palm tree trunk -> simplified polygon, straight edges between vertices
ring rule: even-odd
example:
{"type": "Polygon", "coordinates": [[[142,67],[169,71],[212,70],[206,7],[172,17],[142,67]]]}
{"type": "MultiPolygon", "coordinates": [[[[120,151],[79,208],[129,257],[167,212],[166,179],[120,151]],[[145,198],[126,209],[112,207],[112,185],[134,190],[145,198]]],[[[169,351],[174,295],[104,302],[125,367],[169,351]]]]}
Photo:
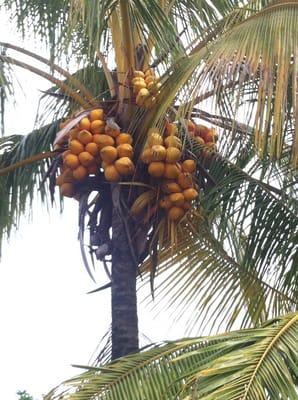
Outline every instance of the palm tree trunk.
{"type": "Polygon", "coordinates": [[[111,289],[112,297],[112,360],[134,352],[138,352],[138,325],[137,306],[136,283],[136,268],[132,258],[126,233],[122,218],[119,214],[118,210],[114,206],[113,210],[112,229],[112,285],[111,289]]]}

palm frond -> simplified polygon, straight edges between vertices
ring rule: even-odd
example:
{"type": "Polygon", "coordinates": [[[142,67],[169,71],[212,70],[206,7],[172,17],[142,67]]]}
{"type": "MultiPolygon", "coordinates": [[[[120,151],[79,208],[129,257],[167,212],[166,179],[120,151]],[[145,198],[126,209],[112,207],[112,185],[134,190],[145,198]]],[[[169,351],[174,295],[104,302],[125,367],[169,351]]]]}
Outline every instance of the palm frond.
{"type": "Polygon", "coordinates": [[[298,355],[297,351],[298,331],[298,313],[277,318],[258,328],[249,330],[237,331],[222,335],[190,339],[184,339],[174,342],[162,343],[148,350],[116,360],[99,368],[91,368],[85,367],[87,371],[76,377],[65,382],[46,396],[46,400],[66,399],[89,400],[94,398],[114,400],[119,399],[153,400],[212,399],[219,398],[224,400],[296,398],[298,375],[297,369],[298,355]]]}
{"type": "MultiPolygon", "coordinates": [[[[47,185],[41,185],[45,174],[49,166],[48,160],[43,160],[37,163],[27,165],[21,169],[16,169],[9,173],[0,177],[0,185],[1,189],[0,202],[0,245],[4,237],[8,238],[12,229],[17,227],[21,216],[27,214],[33,200],[38,193],[43,203],[47,203],[48,199],[48,189],[47,185]]],[[[51,150],[51,144],[53,143],[58,127],[58,121],[35,131],[25,136],[21,135],[6,136],[1,139],[0,146],[0,167],[4,168],[36,155],[37,154],[51,150]]]]}

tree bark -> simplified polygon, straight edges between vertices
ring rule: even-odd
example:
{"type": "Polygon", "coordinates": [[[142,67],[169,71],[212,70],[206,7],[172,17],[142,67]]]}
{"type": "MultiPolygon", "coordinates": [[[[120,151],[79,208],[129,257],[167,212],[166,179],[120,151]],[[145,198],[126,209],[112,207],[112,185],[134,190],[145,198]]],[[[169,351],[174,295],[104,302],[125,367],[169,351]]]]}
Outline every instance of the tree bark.
{"type": "Polygon", "coordinates": [[[137,306],[136,283],[136,267],[131,254],[125,227],[121,216],[118,209],[114,205],[113,209],[112,228],[112,284],[111,288],[112,300],[112,360],[134,352],[137,352],[139,348],[138,339],[138,325],[137,306]]]}

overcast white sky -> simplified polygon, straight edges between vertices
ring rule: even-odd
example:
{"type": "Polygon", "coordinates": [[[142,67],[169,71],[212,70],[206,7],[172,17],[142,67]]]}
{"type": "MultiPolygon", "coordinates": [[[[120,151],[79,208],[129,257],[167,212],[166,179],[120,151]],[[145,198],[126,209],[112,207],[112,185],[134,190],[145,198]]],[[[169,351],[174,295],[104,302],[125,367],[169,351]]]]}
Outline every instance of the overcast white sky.
{"type": "MultiPolygon", "coordinates": [[[[58,210],[53,210],[50,214],[36,201],[33,221],[23,220],[19,230],[11,238],[10,243],[4,245],[2,258],[0,264],[0,353],[1,399],[15,400],[17,390],[26,390],[37,399],[62,381],[78,373],[77,369],[72,368],[71,364],[87,364],[100,339],[108,329],[110,322],[110,291],[91,295],[85,293],[95,287],[83,267],[77,238],[77,202],[67,198],[63,215],[59,215],[58,210]]],[[[6,117],[7,133],[26,133],[33,129],[39,95],[38,89],[48,88],[47,82],[22,70],[16,70],[25,94],[18,90],[16,107],[10,106],[6,117]]],[[[149,310],[142,307],[140,311],[140,330],[154,341],[178,338],[184,335],[183,327],[175,325],[175,329],[171,328],[170,319],[163,316],[155,319],[149,310]]],[[[21,41],[14,29],[7,21],[5,15],[0,15],[1,34],[0,40],[22,45],[21,41]]],[[[23,46],[40,54],[47,54],[32,41],[23,46]]]]}

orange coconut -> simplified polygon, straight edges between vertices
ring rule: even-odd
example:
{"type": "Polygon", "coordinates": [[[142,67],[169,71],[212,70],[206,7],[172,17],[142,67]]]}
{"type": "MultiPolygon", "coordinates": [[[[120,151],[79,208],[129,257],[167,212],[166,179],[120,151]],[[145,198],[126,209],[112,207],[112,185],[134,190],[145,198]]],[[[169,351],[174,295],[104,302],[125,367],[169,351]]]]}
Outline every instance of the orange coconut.
{"type": "Polygon", "coordinates": [[[150,163],[148,168],[148,172],[152,177],[159,178],[163,176],[165,171],[165,163],[164,163],[160,161],[156,162],[152,162],[150,163]]]}
{"type": "Polygon", "coordinates": [[[105,147],[101,149],[100,154],[102,160],[107,164],[111,164],[117,159],[118,155],[117,149],[115,147],[111,146],[105,146],[105,147]]]}
{"type": "Polygon", "coordinates": [[[171,221],[176,222],[177,222],[184,216],[185,212],[181,207],[173,206],[173,208],[172,206],[168,212],[168,217],[171,221]]]}

